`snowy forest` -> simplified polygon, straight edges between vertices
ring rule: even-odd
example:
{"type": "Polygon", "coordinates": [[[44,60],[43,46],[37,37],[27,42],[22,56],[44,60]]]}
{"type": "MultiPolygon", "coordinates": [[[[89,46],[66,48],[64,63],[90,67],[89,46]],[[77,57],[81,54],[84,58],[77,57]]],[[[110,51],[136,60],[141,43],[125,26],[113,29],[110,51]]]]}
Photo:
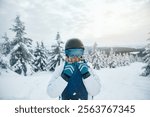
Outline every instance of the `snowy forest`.
{"type": "MultiPolygon", "coordinates": [[[[51,75],[55,69],[57,67],[62,63],[63,63],[65,59],[64,48],[64,44],[65,44],[61,38],[61,34],[58,32],[56,32],[56,37],[51,38],[55,40],[55,44],[51,45],[50,49],[49,49],[45,46],[44,42],[34,42],[36,46],[33,45],[33,40],[29,37],[28,36],[28,32],[25,31],[26,27],[23,22],[19,16],[16,16],[16,17],[13,23],[12,27],[8,28],[15,34],[15,37],[11,38],[9,38],[8,34],[4,32],[4,36],[3,34],[0,39],[2,40],[0,44],[0,77],[4,79],[8,74],[12,74],[17,78],[22,78],[24,79],[29,78],[34,79],[35,82],[35,77],[36,77],[40,75],[43,79],[38,81],[36,82],[38,87],[40,83],[44,78],[45,80],[46,78],[45,83],[40,86],[41,88],[44,84],[45,88],[47,83],[49,79],[45,77],[45,74],[51,75]]],[[[101,72],[106,70],[114,69],[112,70],[118,69],[118,75],[120,69],[128,68],[136,63],[142,64],[142,68],[141,65],[139,71],[143,71],[137,74],[140,77],[148,79],[150,78],[150,39],[147,40],[147,45],[145,45],[145,48],[139,49],[130,49],[127,51],[119,51],[119,48],[117,49],[113,47],[109,47],[108,49],[103,49],[101,46],[100,48],[96,42],[91,47],[87,47],[86,45],[85,51],[84,58],[89,64],[96,72],[101,72]]],[[[23,95],[30,95],[25,93],[18,95],[21,97],[17,97],[10,95],[12,94],[6,95],[4,94],[7,93],[1,90],[5,90],[4,89],[1,84],[0,98],[3,99],[15,99],[13,98],[20,99],[45,99],[46,96],[44,97],[39,97],[42,95],[36,91],[34,92],[33,97],[26,97],[23,95]]],[[[34,86],[33,86],[29,83],[32,88],[32,90],[34,86]]],[[[15,82],[14,85],[18,85],[15,82]]],[[[25,92],[29,89],[27,89],[23,92],[25,92]]],[[[45,90],[43,88],[41,92],[45,90]]],[[[98,96],[97,99],[101,99],[98,96]]],[[[136,67],[138,66],[134,66],[133,69],[136,67]]],[[[106,99],[106,96],[103,97],[106,99]]],[[[127,98],[122,98],[125,99],[129,99],[127,98]]],[[[13,82],[15,81],[9,80],[13,82]]],[[[101,98],[104,96],[100,96],[101,98]]],[[[10,80],[10,75],[9,78],[10,80]]],[[[45,93],[43,94],[46,95],[45,93]]]]}
{"type": "Polygon", "coordinates": [[[36,47],[32,47],[34,46],[32,44],[33,40],[25,36],[28,34],[25,31],[25,26],[23,22],[21,21],[19,16],[17,16],[15,20],[14,25],[9,29],[15,33],[15,37],[11,40],[9,38],[6,33],[2,36],[3,42],[2,44],[1,42],[0,55],[1,53],[0,62],[0,68],[3,69],[9,69],[21,75],[28,76],[26,75],[31,75],[36,72],[41,71],[54,71],[55,67],[59,65],[64,60],[63,56],[63,49],[62,44],[64,43],[60,40],[60,36],[59,33],[57,33],[56,38],[56,44],[51,46],[51,50],[46,49],[44,42],[36,42],[36,47]]]}
{"type": "MultiPolygon", "coordinates": [[[[0,38],[4,41],[0,44],[0,68],[3,69],[8,69],[17,73],[24,76],[31,75],[39,71],[54,71],[56,67],[60,65],[65,59],[64,50],[63,46],[64,42],[61,39],[59,32],[58,31],[55,38],[56,44],[52,45],[50,50],[49,50],[45,47],[44,42],[36,42],[36,47],[33,47],[32,42],[33,42],[31,38],[26,37],[27,33],[25,31],[25,26],[23,22],[21,21],[19,16],[17,16],[14,22],[14,25],[9,29],[15,33],[15,38],[11,39],[7,36],[7,32],[0,38]]],[[[136,61],[143,62],[147,63],[147,64],[144,69],[145,69],[144,73],[141,75],[148,76],[150,73],[150,44],[149,42],[142,53],[144,54],[139,56],[139,53],[142,51],[134,52],[130,51],[126,52],[117,52],[112,49],[111,47],[109,51],[102,50],[97,46],[97,42],[89,49],[84,50],[86,51],[84,56],[85,60],[89,62],[91,65],[93,69],[99,70],[102,68],[114,68],[118,67],[127,66],[136,61]]]]}

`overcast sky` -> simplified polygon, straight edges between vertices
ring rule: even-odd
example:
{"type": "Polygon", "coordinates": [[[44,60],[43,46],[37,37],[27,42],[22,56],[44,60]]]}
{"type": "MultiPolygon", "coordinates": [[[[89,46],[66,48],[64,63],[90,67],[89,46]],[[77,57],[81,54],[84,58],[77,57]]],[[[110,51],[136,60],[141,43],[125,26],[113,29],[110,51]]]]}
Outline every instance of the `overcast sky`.
{"type": "Polygon", "coordinates": [[[63,41],[65,41],[70,38],[76,37],[81,39],[87,45],[93,45],[95,41],[100,46],[111,46],[118,45],[116,46],[129,45],[133,45],[137,46],[144,45],[148,36],[148,32],[150,32],[150,0],[0,0],[0,38],[6,31],[9,37],[13,37],[13,33],[9,30],[14,22],[16,15],[20,15],[22,21],[25,23],[27,36],[31,38],[35,41],[37,40],[39,41],[43,40],[47,44],[51,44],[55,38],[57,32],[60,32],[60,35],[63,41]]]}

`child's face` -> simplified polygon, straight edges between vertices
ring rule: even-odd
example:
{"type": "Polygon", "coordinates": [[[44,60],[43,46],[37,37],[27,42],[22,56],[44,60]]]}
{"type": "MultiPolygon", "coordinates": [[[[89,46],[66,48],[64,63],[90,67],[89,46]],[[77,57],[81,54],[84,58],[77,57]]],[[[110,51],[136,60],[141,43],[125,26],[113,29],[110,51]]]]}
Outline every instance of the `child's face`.
{"type": "Polygon", "coordinates": [[[69,62],[71,62],[72,63],[81,61],[81,58],[74,56],[76,57],[66,57],[66,61],[69,62]]]}

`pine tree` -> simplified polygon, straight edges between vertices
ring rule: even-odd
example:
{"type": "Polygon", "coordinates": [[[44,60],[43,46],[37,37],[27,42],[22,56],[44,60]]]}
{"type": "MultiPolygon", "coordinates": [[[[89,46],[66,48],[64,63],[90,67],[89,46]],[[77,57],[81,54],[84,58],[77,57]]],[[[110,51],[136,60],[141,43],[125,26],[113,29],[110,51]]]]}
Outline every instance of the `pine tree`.
{"type": "Polygon", "coordinates": [[[123,53],[123,57],[122,57],[124,62],[124,66],[126,66],[130,64],[129,54],[127,53],[123,53]]]}
{"type": "Polygon", "coordinates": [[[31,66],[32,55],[30,51],[31,49],[32,44],[32,40],[23,36],[27,33],[25,33],[25,27],[23,22],[21,21],[19,16],[17,16],[15,20],[15,26],[14,24],[12,28],[9,29],[16,33],[15,37],[11,44],[13,47],[12,52],[11,50],[10,64],[13,70],[19,74],[22,74],[26,76],[28,71],[30,72],[31,66]]]}
{"type": "Polygon", "coordinates": [[[0,55],[0,69],[7,69],[7,65],[4,59],[5,58],[1,52],[0,55]]]}
{"type": "Polygon", "coordinates": [[[116,53],[116,66],[119,67],[123,66],[124,62],[122,53],[118,53],[117,55],[116,53]]]}
{"type": "Polygon", "coordinates": [[[148,64],[143,68],[145,69],[143,73],[141,74],[144,76],[150,76],[150,39],[148,39],[148,43],[145,49],[144,54],[145,54],[144,58],[143,58],[145,63],[148,64]]]}
{"type": "Polygon", "coordinates": [[[115,68],[117,65],[117,61],[115,60],[117,60],[115,52],[114,53],[113,48],[111,48],[108,60],[108,64],[110,68],[115,68]]]}
{"type": "Polygon", "coordinates": [[[33,64],[34,66],[34,70],[35,72],[40,71],[46,71],[47,62],[47,58],[46,49],[42,41],[40,46],[38,42],[37,43],[36,50],[34,52],[34,56],[35,58],[33,64]]]}
{"type": "Polygon", "coordinates": [[[133,54],[130,53],[129,56],[130,63],[131,63],[135,62],[135,58],[134,58],[133,54]]]}
{"type": "Polygon", "coordinates": [[[1,49],[2,53],[3,54],[6,56],[10,53],[11,48],[11,44],[7,35],[7,33],[5,33],[4,36],[1,37],[5,40],[4,41],[2,44],[2,51],[1,49]]]}
{"type": "Polygon", "coordinates": [[[96,57],[98,64],[99,68],[97,69],[104,68],[106,67],[106,57],[105,59],[106,55],[104,51],[99,51],[101,50],[97,51],[97,59],[96,57]]]}
{"type": "Polygon", "coordinates": [[[51,71],[55,70],[55,68],[61,64],[61,62],[65,61],[64,60],[64,59],[63,55],[64,57],[64,52],[62,51],[64,51],[62,46],[63,42],[61,41],[59,31],[56,36],[56,44],[51,46],[51,52],[50,50],[49,56],[50,56],[48,60],[48,69],[51,71]]]}
{"type": "Polygon", "coordinates": [[[0,69],[7,69],[7,65],[8,61],[7,63],[7,57],[5,57],[9,54],[10,50],[10,44],[8,36],[7,38],[7,33],[5,33],[4,36],[1,37],[5,40],[0,44],[0,69]]]}
{"type": "Polygon", "coordinates": [[[97,47],[97,43],[94,43],[91,54],[90,53],[91,58],[90,59],[92,60],[90,60],[92,64],[94,70],[95,69],[99,70],[101,68],[100,63],[101,60],[100,59],[99,53],[97,47]]]}
{"type": "Polygon", "coordinates": [[[92,59],[93,57],[92,64],[93,68],[99,70],[101,68],[100,64],[101,66],[100,61],[100,57],[98,56],[98,52],[96,50],[94,54],[93,52],[92,59]]]}

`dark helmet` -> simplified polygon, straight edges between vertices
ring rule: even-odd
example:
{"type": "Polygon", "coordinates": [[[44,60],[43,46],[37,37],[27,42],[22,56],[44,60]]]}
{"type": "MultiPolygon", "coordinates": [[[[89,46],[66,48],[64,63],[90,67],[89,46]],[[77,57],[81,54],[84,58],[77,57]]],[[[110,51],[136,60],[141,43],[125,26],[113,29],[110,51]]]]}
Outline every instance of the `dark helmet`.
{"type": "Polygon", "coordinates": [[[84,49],[84,45],[83,45],[82,41],[76,38],[71,38],[73,39],[69,39],[66,43],[65,48],[65,50],[70,49],[80,49],[78,48],[83,49],[84,49]]]}

